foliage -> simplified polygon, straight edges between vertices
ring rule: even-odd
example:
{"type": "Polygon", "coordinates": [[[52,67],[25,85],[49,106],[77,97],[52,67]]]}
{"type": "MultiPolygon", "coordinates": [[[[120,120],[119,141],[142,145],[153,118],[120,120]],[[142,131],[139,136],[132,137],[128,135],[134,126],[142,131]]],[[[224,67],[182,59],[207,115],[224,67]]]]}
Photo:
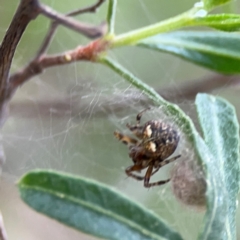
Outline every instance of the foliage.
{"type": "MultiPolygon", "coordinates": [[[[235,112],[232,106],[224,100],[204,94],[199,94],[196,99],[196,104],[199,120],[203,134],[203,138],[200,136],[190,118],[177,106],[164,100],[151,88],[119,64],[107,57],[105,53],[100,53],[95,60],[103,64],[122,76],[133,85],[144,93],[158,106],[162,106],[166,115],[174,117],[179,127],[190,143],[195,154],[197,164],[202,167],[205,174],[207,186],[206,196],[207,202],[207,208],[204,221],[199,232],[199,239],[236,239],[236,225],[235,221],[236,207],[236,199],[239,189],[239,138],[238,133],[239,129],[235,112]]],[[[34,171],[27,174],[20,180],[18,185],[23,200],[36,210],[60,221],[65,224],[96,236],[113,239],[182,239],[180,235],[166,225],[164,221],[147,210],[103,185],[86,179],[77,178],[60,173],[45,171],[34,171]]],[[[109,27],[108,34],[102,39],[110,44],[106,45],[111,49],[129,45],[143,47],[153,50],[168,52],[174,54],[190,61],[220,72],[231,73],[239,73],[240,54],[238,44],[240,37],[235,34],[216,31],[206,32],[194,32],[190,31],[167,33],[166,32],[191,26],[202,26],[229,31],[234,31],[240,28],[240,15],[227,14],[209,15],[208,11],[228,1],[206,0],[196,4],[193,8],[186,12],[170,19],[139,29],[119,35],[114,35],[114,22],[117,1],[110,0],[107,20],[109,27]]]]}
{"type": "Polygon", "coordinates": [[[103,238],[128,240],[131,239],[142,239],[147,240],[156,239],[172,239],[181,240],[181,236],[172,230],[154,214],[145,209],[111,189],[103,185],[93,181],[50,171],[32,171],[22,178],[19,184],[22,198],[32,207],[37,210],[68,225],[85,232],[90,233],[103,238]]]}

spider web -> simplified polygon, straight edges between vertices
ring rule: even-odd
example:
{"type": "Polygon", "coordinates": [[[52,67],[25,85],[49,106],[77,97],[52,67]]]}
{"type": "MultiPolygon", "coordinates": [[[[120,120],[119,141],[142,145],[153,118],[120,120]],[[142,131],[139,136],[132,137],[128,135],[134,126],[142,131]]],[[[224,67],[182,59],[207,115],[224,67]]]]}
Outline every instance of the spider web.
{"type": "MultiPolygon", "coordinates": [[[[143,95],[110,70],[100,65],[81,62],[49,69],[43,74],[35,77],[25,84],[17,93],[10,105],[10,115],[2,130],[2,140],[7,160],[3,168],[3,178],[1,186],[1,209],[10,239],[38,240],[43,239],[79,239],[80,233],[34,212],[24,205],[19,198],[14,182],[23,174],[32,169],[41,168],[58,170],[94,179],[112,186],[141,203],[164,219],[187,239],[191,240],[196,238],[202,218],[202,215],[183,206],[174,198],[169,184],[151,189],[145,189],[142,183],[126,177],[124,169],[131,165],[126,146],[114,139],[113,132],[116,128],[123,133],[130,134],[125,127],[126,123],[134,123],[137,112],[152,104],[143,95]]],[[[204,74],[204,70],[183,62],[176,58],[142,49],[124,48],[111,53],[115,59],[145,82],[157,89],[167,85],[177,90],[178,82],[204,74]]],[[[127,3],[123,1],[119,1],[117,12],[116,27],[117,33],[123,32],[153,23],[176,14],[190,7],[194,1],[187,1],[179,3],[179,8],[171,8],[176,4],[175,0],[167,1],[152,0],[150,5],[149,1],[140,0],[132,0],[127,3]]],[[[29,26],[20,44],[14,60],[13,71],[24,65],[34,54],[48,27],[49,21],[41,17],[29,26]]],[[[60,26],[48,52],[50,53],[62,52],[88,42],[85,38],[60,26]]],[[[58,11],[66,12],[79,7],[76,1],[46,1],[44,1],[58,11]]],[[[160,119],[164,121],[174,123],[175,119],[170,119],[163,115],[161,106],[144,114],[142,122],[152,119],[160,119]]],[[[99,13],[79,16],[79,20],[97,24],[103,19],[106,12],[106,6],[100,9],[99,13]]],[[[167,179],[173,165],[169,164],[158,172],[151,180],[167,179]]],[[[188,143],[183,139],[175,154],[192,155],[188,143]]],[[[194,107],[192,103],[186,101],[179,103],[191,115],[194,107]]],[[[3,4],[5,9],[14,9],[12,5],[17,6],[13,0],[3,4]]],[[[5,26],[0,29],[0,34],[3,35],[10,19],[5,18],[5,26]]],[[[96,239],[86,235],[81,235],[81,239],[96,239]]],[[[87,6],[89,2],[83,1],[82,6],[87,6]]]]}

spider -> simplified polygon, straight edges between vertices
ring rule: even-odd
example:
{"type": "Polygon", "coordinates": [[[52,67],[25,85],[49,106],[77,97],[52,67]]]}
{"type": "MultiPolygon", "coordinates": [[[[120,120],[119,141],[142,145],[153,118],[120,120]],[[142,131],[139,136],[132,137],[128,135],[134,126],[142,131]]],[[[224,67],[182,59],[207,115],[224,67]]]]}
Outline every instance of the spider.
{"type": "Polygon", "coordinates": [[[123,143],[127,145],[129,149],[129,156],[132,160],[134,164],[126,169],[125,171],[127,175],[139,181],[144,180],[144,187],[149,188],[153,186],[162,185],[170,181],[170,179],[165,180],[151,183],[149,182],[152,175],[154,175],[161,167],[178,159],[182,155],[179,155],[169,159],[166,159],[171,155],[172,155],[177,147],[180,138],[178,132],[169,125],[161,121],[157,120],[153,120],[147,121],[144,125],[140,126],[140,122],[142,115],[150,108],[147,108],[140,112],[136,117],[136,125],[126,124],[127,128],[137,137],[137,139],[127,136],[117,131],[114,132],[115,137],[123,143]],[[133,173],[134,172],[140,172],[147,167],[147,170],[145,176],[140,176],[133,173]]]}

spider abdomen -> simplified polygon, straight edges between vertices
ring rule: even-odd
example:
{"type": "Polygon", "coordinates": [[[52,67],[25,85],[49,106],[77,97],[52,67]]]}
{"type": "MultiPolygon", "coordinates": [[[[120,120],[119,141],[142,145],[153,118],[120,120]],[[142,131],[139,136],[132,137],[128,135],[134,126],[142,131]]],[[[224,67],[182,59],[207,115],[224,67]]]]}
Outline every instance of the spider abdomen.
{"type": "Polygon", "coordinates": [[[161,159],[165,159],[171,155],[172,155],[175,150],[177,147],[179,140],[179,135],[177,131],[170,125],[160,121],[154,120],[150,120],[152,121],[149,121],[144,124],[142,132],[143,136],[142,147],[146,149],[149,156],[154,156],[154,157],[158,156],[161,159]]]}

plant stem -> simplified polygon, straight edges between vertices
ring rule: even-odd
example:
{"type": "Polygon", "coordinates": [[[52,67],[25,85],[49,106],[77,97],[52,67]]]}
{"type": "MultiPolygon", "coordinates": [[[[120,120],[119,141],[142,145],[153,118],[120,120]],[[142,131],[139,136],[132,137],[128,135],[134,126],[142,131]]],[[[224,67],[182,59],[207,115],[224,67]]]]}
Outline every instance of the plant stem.
{"type": "Polygon", "coordinates": [[[184,27],[193,25],[194,23],[194,14],[201,9],[197,8],[194,8],[177,16],[146,27],[138,29],[116,36],[112,41],[112,47],[118,47],[126,45],[130,45],[135,43],[145,38],[150,37],[159,33],[166,32],[184,27]]]}
{"type": "Polygon", "coordinates": [[[184,113],[178,106],[169,102],[165,100],[151,87],[142,81],[122,66],[110,58],[106,57],[100,57],[97,61],[107,66],[117,73],[134,86],[141,91],[148,97],[151,99],[156,106],[164,106],[163,110],[166,115],[174,117],[178,125],[189,138],[189,141],[193,142],[194,140],[192,132],[196,133],[197,135],[197,132],[190,118],[186,115],[184,113]]]}
{"type": "Polygon", "coordinates": [[[115,17],[115,16],[117,4],[117,0],[109,0],[108,11],[107,17],[108,29],[108,33],[109,35],[114,34],[115,17]]]}
{"type": "Polygon", "coordinates": [[[125,69],[119,64],[111,59],[107,57],[103,57],[99,59],[99,63],[100,62],[109,67],[113,70],[120,75],[122,75],[126,80],[137,88],[141,91],[142,91],[151,99],[156,103],[154,104],[159,104],[163,103],[161,101],[166,101],[160,97],[160,96],[154,89],[143,82],[141,81],[130,72],[126,69],[125,69]],[[160,99],[162,100],[159,101],[159,98],[160,99]]]}

